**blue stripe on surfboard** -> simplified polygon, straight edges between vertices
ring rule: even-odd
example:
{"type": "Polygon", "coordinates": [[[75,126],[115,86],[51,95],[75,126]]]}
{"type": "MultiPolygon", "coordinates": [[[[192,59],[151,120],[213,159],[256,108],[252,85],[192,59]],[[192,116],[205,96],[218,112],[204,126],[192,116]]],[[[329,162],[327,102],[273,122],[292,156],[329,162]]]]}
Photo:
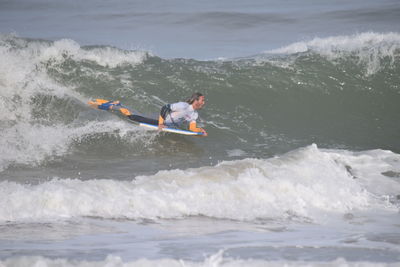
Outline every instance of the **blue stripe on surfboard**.
{"type": "MultiPolygon", "coordinates": [[[[202,135],[204,134],[200,132],[196,132],[184,130],[171,128],[162,128],[161,130],[166,132],[170,132],[175,133],[186,135],[202,135]]],[[[155,129],[153,130],[158,130],[158,126],[150,124],[144,123],[139,123],[139,126],[143,126],[145,127],[155,129]]]]}

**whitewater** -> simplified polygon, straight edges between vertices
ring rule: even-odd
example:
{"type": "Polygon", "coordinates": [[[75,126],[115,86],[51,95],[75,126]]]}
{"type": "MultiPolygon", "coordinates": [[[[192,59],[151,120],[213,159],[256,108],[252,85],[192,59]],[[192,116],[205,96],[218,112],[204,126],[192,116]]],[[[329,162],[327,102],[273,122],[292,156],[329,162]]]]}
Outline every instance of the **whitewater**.
{"type": "Polygon", "coordinates": [[[92,0],[87,3],[59,3],[63,9],[46,1],[0,3],[0,201],[0,266],[398,266],[400,261],[400,34],[397,26],[399,5],[396,1],[342,3],[341,7],[333,4],[302,2],[303,4],[254,1],[250,3],[233,2],[216,4],[208,1],[190,6],[179,1],[148,6],[140,1],[118,1],[114,7],[92,0]],[[201,125],[208,131],[208,137],[197,138],[147,130],[134,125],[117,114],[91,108],[86,101],[96,98],[117,100],[141,114],[155,117],[164,104],[184,100],[197,90],[206,96],[206,106],[199,112],[201,125]],[[176,32],[182,33],[187,38],[173,37],[176,32]],[[350,11],[353,19],[346,19],[350,11]]]}

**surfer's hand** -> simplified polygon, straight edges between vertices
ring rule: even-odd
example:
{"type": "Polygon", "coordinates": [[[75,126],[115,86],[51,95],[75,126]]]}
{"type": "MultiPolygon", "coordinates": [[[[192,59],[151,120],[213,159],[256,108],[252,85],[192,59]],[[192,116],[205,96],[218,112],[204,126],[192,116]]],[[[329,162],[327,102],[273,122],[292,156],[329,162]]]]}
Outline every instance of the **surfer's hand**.
{"type": "Polygon", "coordinates": [[[166,127],[164,124],[159,124],[158,127],[159,130],[161,130],[166,127]]]}

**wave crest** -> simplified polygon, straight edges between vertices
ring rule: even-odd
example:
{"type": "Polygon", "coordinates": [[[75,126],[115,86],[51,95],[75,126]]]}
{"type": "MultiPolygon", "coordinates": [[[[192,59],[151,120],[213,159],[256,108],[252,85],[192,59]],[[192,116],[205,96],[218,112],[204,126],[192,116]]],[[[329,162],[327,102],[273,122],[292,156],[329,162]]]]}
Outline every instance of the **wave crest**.
{"type": "Polygon", "coordinates": [[[214,167],[205,167],[194,169],[161,171],[152,176],[138,176],[132,182],[109,180],[61,180],[57,179],[37,185],[26,185],[9,182],[1,182],[0,221],[23,221],[27,220],[40,221],[86,216],[93,216],[105,218],[153,219],[162,218],[177,218],[202,215],[209,217],[251,221],[261,219],[285,220],[290,219],[321,222],[326,216],[373,209],[378,207],[397,212],[399,208],[388,201],[388,195],[400,190],[400,184],[379,173],[398,166],[399,155],[379,151],[348,155],[347,152],[331,151],[322,151],[314,145],[278,157],[267,159],[248,159],[224,162],[214,167]],[[382,169],[371,168],[369,163],[380,161],[382,169]],[[378,190],[371,182],[379,178],[381,183],[378,190]],[[358,164],[361,159],[364,163],[358,164]]]}
{"type": "Polygon", "coordinates": [[[265,51],[266,54],[295,54],[309,52],[318,54],[332,60],[354,56],[358,57],[359,61],[367,66],[367,75],[375,74],[380,70],[384,59],[389,58],[391,63],[393,64],[395,60],[399,58],[400,44],[400,34],[392,32],[388,33],[381,33],[367,32],[364,33],[346,36],[339,36],[323,38],[314,38],[313,40],[307,41],[297,42],[281,48],[265,51]]]}

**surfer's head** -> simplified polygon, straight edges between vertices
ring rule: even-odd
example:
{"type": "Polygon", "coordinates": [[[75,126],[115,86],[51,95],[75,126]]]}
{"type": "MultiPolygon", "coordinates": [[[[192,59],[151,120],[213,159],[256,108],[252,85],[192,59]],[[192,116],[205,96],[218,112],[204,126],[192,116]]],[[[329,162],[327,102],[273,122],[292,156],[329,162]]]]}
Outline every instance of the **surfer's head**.
{"type": "Polygon", "coordinates": [[[197,92],[193,94],[186,102],[192,105],[194,109],[199,109],[203,107],[205,103],[205,98],[203,94],[197,92]]]}

